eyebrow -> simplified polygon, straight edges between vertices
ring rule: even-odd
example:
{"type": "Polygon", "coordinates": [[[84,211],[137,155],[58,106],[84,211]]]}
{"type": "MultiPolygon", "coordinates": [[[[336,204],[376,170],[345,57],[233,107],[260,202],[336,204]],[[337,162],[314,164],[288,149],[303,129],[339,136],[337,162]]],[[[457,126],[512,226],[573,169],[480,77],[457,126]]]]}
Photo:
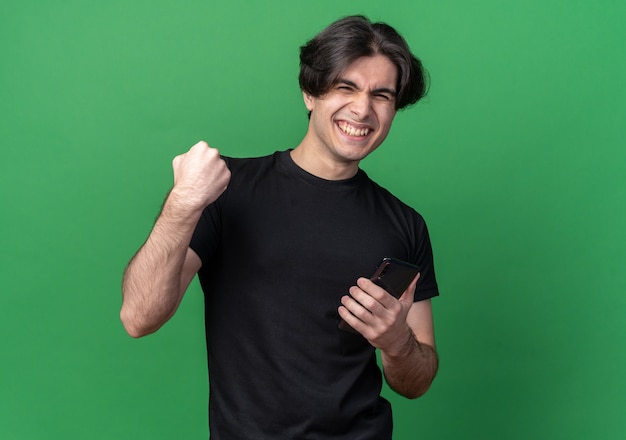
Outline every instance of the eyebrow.
{"type": "MultiPolygon", "coordinates": [[[[382,87],[384,88],[379,88],[372,90],[373,95],[374,94],[381,93],[387,93],[395,97],[396,97],[397,92],[395,90],[388,88],[382,87]]],[[[337,84],[344,84],[354,88],[355,89],[360,91],[361,89],[357,84],[352,81],[349,80],[344,78],[340,78],[339,80],[338,78],[337,84]]]]}

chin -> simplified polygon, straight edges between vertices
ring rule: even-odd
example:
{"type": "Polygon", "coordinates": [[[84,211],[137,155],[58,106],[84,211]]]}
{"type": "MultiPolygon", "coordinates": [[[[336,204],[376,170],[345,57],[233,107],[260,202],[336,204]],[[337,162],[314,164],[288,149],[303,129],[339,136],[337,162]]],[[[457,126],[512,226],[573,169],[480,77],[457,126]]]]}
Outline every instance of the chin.
{"type": "Polygon", "coordinates": [[[359,162],[367,157],[372,151],[368,150],[369,151],[341,151],[338,155],[343,161],[348,162],[359,162]]]}
{"type": "Polygon", "coordinates": [[[365,158],[374,151],[375,151],[378,146],[373,146],[369,145],[363,146],[358,146],[353,145],[349,146],[345,146],[342,148],[340,147],[337,152],[343,157],[351,161],[359,161],[365,158]]]}

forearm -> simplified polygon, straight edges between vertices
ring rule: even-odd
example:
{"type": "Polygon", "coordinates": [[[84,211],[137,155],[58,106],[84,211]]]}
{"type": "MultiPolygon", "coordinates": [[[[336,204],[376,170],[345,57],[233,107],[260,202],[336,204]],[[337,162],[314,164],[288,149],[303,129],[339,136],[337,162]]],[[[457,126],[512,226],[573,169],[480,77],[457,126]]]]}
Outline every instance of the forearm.
{"type": "Polygon", "coordinates": [[[134,337],[140,337],[155,331],[172,316],[179,304],[183,294],[181,290],[181,273],[190,240],[200,215],[202,211],[187,209],[173,191],[168,197],[149,237],[129,263],[124,273],[122,286],[123,302],[120,315],[127,332],[134,337]]]}
{"type": "Polygon", "coordinates": [[[405,342],[396,353],[392,353],[381,351],[381,355],[384,373],[388,384],[396,392],[408,398],[413,399],[418,397],[425,393],[429,388],[435,376],[438,369],[438,357],[435,348],[427,344],[421,343],[416,339],[409,327],[407,337],[405,342]]]}

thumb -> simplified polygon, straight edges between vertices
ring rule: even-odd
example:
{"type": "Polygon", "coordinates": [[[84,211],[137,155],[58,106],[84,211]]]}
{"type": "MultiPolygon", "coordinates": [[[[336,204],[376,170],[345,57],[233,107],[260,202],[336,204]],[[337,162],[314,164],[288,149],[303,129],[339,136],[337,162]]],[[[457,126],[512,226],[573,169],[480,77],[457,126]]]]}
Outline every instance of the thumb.
{"type": "Polygon", "coordinates": [[[411,282],[407,288],[403,293],[399,299],[401,301],[407,301],[412,303],[414,300],[414,296],[416,288],[417,283],[420,277],[420,273],[419,272],[411,282]]]}

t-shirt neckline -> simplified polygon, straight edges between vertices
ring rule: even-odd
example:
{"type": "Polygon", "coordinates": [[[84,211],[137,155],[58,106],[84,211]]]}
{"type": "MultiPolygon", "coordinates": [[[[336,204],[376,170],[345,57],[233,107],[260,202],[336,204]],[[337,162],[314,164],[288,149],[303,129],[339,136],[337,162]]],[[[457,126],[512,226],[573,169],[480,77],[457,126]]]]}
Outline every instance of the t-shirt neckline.
{"type": "Polygon", "coordinates": [[[278,152],[278,161],[287,172],[294,175],[310,184],[329,190],[341,190],[350,189],[355,187],[366,178],[366,173],[360,168],[358,169],[356,174],[350,178],[337,180],[330,180],[319,177],[305,170],[295,163],[290,154],[292,149],[289,150],[278,152]]]}

